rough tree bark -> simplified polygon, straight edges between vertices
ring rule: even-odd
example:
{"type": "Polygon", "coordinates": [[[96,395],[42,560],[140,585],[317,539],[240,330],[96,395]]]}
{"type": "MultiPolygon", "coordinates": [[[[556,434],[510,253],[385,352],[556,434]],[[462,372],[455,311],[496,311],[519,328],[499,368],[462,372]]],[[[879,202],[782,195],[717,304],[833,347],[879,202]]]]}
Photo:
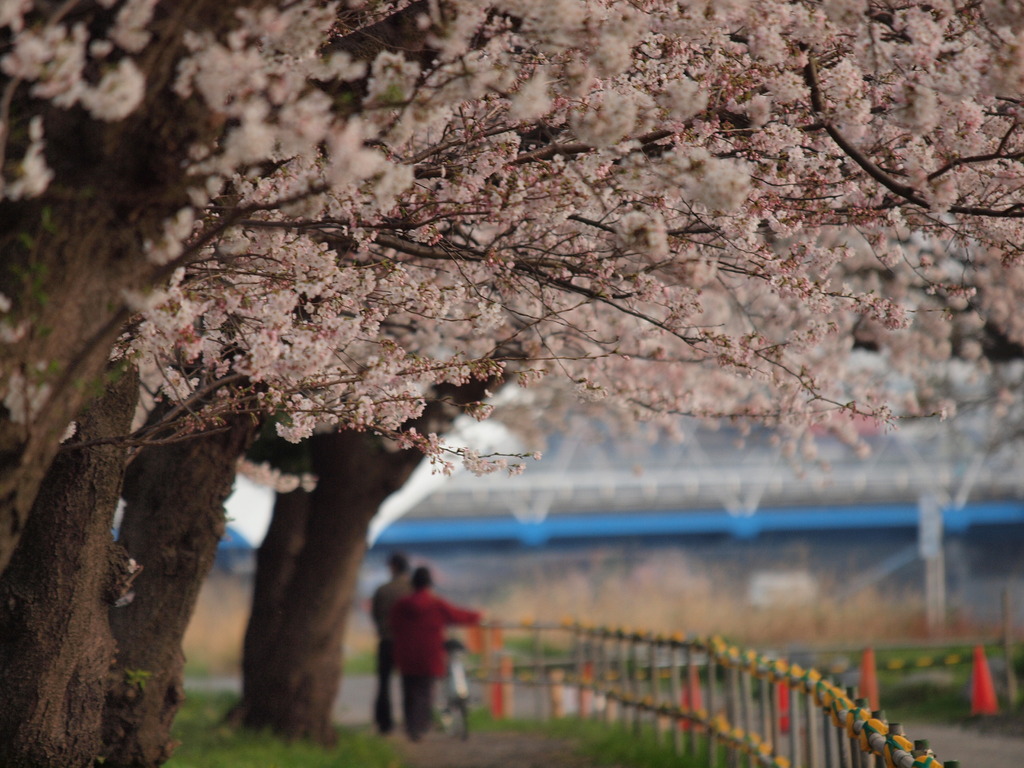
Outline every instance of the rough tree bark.
{"type": "MultiPolygon", "coordinates": [[[[10,768],[74,768],[91,765],[101,750],[101,715],[109,667],[114,657],[115,643],[107,620],[110,607],[130,584],[128,555],[113,540],[111,532],[124,468],[125,449],[110,445],[62,451],[50,467],[18,547],[0,583],[0,765],[10,768]]],[[[139,389],[135,374],[126,374],[114,381],[80,418],[74,440],[92,440],[123,434],[130,426],[139,389]]]]}
{"type": "MultiPolygon", "coordinates": [[[[137,60],[148,85],[143,105],[123,122],[93,120],[83,108],[51,109],[46,116],[46,159],[56,178],[44,195],[30,200],[0,201],[0,291],[13,305],[6,316],[14,327],[25,321],[29,330],[15,342],[0,344],[0,379],[15,375],[49,392],[45,405],[28,416],[11,413],[0,404],[0,573],[4,570],[23,531],[43,477],[58,448],[61,434],[94,393],[90,385],[101,381],[111,348],[130,314],[123,293],[129,289],[143,290],[166,279],[172,265],[162,266],[146,261],[144,242],[161,238],[164,221],[189,203],[185,176],[189,147],[207,141],[217,129],[217,120],[198,99],[182,100],[173,90],[186,29],[219,31],[236,25],[237,2],[198,0],[186,3],[162,3],[149,29],[154,39],[137,60]]],[[[110,22],[108,4],[88,3],[73,9],[83,24],[110,22]]],[[[8,106],[15,122],[33,107],[30,91],[24,86],[8,106]]]]}
{"type": "MultiPolygon", "coordinates": [[[[301,487],[291,492],[277,494],[270,525],[263,541],[257,552],[252,607],[243,646],[243,681],[256,681],[276,649],[262,639],[277,634],[283,615],[279,607],[285,602],[286,592],[305,541],[307,521],[310,513],[310,493],[301,487]]],[[[240,710],[231,716],[241,714],[240,710]]]]}
{"type": "Polygon", "coordinates": [[[116,666],[112,669],[103,720],[105,766],[157,766],[169,758],[175,746],[170,736],[170,726],[184,697],[182,681],[185,658],[180,645],[201,586],[213,565],[217,546],[225,530],[224,503],[233,486],[237,458],[242,455],[255,434],[255,421],[249,416],[234,417],[224,429],[173,444],[144,447],[127,468],[123,494],[126,506],[118,540],[144,567],[135,582],[135,599],[128,605],[113,612],[110,620],[118,646],[116,666]]]}

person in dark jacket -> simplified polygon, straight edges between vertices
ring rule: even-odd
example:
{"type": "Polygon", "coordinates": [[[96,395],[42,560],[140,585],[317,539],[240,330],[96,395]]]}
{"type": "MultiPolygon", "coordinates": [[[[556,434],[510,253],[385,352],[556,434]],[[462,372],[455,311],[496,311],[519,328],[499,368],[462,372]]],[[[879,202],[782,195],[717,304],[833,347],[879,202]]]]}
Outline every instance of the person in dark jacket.
{"type": "Polygon", "coordinates": [[[402,552],[393,552],[388,560],[391,576],[390,580],[377,588],[373,595],[371,603],[371,612],[378,634],[377,670],[378,676],[378,687],[374,710],[374,717],[378,730],[382,734],[388,734],[393,728],[393,720],[391,698],[391,681],[393,666],[393,634],[391,626],[391,610],[398,600],[412,593],[408,559],[402,552]]]}
{"type": "Polygon", "coordinates": [[[479,612],[455,606],[443,600],[431,590],[433,581],[429,569],[421,567],[414,569],[412,577],[413,593],[395,603],[391,613],[391,626],[394,638],[394,660],[401,674],[405,727],[408,738],[417,742],[430,728],[433,709],[434,681],[446,675],[445,628],[449,625],[468,625],[480,623],[481,616],[479,612]]]}

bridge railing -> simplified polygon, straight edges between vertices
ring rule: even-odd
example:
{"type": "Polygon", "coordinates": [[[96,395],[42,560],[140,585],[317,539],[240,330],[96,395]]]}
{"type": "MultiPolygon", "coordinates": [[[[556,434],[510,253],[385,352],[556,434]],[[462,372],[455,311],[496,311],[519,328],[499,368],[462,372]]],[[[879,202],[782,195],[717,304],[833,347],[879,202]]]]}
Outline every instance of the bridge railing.
{"type": "Polygon", "coordinates": [[[617,724],[638,734],[646,732],[677,755],[706,756],[709,767],[783,768],[959,768],[956,759],[940,762],[924,741],[913,741],[898,722],[887,721],[884,711],[871,711],[867,699],[859,697],[855,688],[843,688],[823,674],[774,655],[732,645],[721,638],[688,638],[568,622],[557,624],[528,623],[488,623],[470,634],[470,645],[482,655],[477,675],[493,715],[500,718],[524,707],[538,720],[570,715],[617,724]]]}

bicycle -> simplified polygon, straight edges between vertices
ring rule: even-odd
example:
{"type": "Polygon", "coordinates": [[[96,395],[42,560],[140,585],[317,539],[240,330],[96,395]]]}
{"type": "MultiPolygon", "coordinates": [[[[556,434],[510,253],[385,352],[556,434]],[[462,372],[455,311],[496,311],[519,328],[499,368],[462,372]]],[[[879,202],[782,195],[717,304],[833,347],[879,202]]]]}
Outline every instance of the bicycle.
{"type": "Polygon", "coordinates": [[[444,645],[448,657],[445,699],[445,703],[440,715],[442,729],[452,736],[466,740],[469,734],[468,718],[469,690],[465,661],[466,646],[456,638],[449,638],[444,645]]]}

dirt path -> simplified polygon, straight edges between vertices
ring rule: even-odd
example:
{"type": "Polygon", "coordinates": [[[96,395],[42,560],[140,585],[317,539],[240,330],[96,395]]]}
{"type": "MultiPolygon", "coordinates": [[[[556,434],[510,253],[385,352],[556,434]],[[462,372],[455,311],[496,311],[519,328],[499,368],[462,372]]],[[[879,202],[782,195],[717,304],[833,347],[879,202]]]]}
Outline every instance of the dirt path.
{"type": "Polygon", "coordinates": [[[571,742],[533,734],[513,732],[494,732],[482,734],[471,734],[468,740],[462,741],[440,733],[430,733],[420,742],[413,744],[401,737],[396,737],[395,746],[411,768],[595,768],[592,762],[574,752],[571,742]]]}
{"type": "Polygon", "coordinates": [[[1024,734],[987,733],[959,726],[908,723],[905,730],[913,739],[927,739],[939,759],[958,760],[963,768],[1021,768],[1024,764],[1024,734]]]}

